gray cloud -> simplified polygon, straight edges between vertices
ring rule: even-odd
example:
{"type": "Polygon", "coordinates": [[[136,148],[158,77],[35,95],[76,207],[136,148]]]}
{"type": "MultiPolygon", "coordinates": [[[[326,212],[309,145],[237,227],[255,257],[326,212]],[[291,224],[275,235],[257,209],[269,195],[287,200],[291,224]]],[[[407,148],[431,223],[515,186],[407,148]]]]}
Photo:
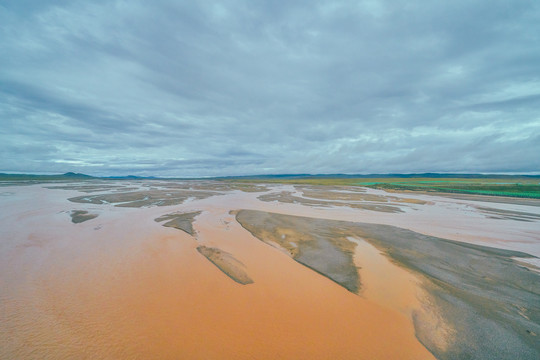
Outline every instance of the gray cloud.
{"type": "Polygon", "coordinates": [[[45,172],[77,171],[98,175],[133,174],[171,176],[201,176],[270,173],[361,173],[439,171],[490,172],[540,172],[540,3],[533,1],[453,1],[448,3],[416,1],[205,1],[70,1],[0,1],[0,145],[0,171],[45,172]]]}

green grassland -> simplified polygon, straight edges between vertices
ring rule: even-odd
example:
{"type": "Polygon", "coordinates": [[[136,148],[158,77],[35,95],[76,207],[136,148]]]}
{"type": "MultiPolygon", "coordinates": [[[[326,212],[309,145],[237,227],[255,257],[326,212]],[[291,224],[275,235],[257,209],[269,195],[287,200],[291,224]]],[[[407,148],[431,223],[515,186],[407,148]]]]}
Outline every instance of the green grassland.
{"type": "Polygon", "coordinates": [[[540,185],[536,182],[521,182],[503,183],[495,181],[487,181],[490,179],[485,179],[473,181],[460,181],[454,179],[445,181],[438,180],[434,181],[424,180],[399,182],[381,183],[380,182],[369,186],[382,189],[437,192],[454,193],[500,196],[522,197],[527,198],[540,198],[540,185]]]}
{"type": "Polygon", "coordinates": [[[515,176],[517,177],[491,178],[460,178],[458,177],[446,178],[439,177],[435,178],[426,178],[422,177],[416,178],[391,177],[379,178],[333,178],[331,177],[297,178],[262,179],[238,180],[244,182],[257,182],[291,184],[298,184],[328,186],[363,186],[367,187],[387,190],[453,193],[530,198],[540,198],[540,178],[536,177],[529,177],[515,176]]]}

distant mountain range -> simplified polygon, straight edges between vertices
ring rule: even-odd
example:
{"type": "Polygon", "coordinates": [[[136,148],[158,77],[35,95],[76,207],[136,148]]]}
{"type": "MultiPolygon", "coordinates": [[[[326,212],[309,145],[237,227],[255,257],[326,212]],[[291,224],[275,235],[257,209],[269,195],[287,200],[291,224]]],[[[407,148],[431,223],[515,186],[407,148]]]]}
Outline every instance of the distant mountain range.
{"type": "Polygon", "coordinates": [[[54,175],[47,175],[25,174],[12,174],[0,173],[0,180],[6,181],[29,180],[43,181],[56,180],[62,180],[79,179],[83,180],[88,179],[95,179],[95,177],[83,174],[78,173],[68,172],[69,173],[54,175]]]}
{"type": "Polygon", "coordinates": [[[116,180],[126,180],[149,179],[159,179],[155,177],[141,177],[132,175],[124,176],[98,177],[88,175],[80,173],[68,172],[67,173],[54,175],[47,175],[25,174],[12,174],[0,173],[0,180],[6,181],[13,180],[13,181],[20,180],[52,181],[55,180],[61,181],[66,180],[89,180],[94,179],[109,180],[107,179],[116,180]]]}
{"type": "Polygon", "coordinates": [[[68,172],[63,174],[53,175],[17,174],[10,174],[0,173],[0,181],[17,181],[21,180],[34,181],[52,181],[87,180],[95,179],[106,180],[202,180],[252,180],[303,179],[346,178],[464,178],[477,179],[488,178],[493,179],[526,178],[540,178],[540,175],[516,175],[494,174],[468,174],[446,173],[425,173],[403,174],[396,173],[390,174],[286,174],[264,175],[230,176],[203,178],[182,178],[143,176],[133,176],[135,175],[121,176],[97,177],[80,173],[68,172]]]}

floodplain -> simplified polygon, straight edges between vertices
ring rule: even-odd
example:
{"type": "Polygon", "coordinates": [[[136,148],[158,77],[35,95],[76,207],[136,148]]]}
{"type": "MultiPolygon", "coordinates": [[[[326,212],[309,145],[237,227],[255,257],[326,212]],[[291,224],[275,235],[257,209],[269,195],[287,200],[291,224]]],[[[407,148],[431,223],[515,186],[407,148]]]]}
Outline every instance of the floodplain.
{"type": "Polygon", "coordinates": [[[394,359],[537,359],[540,355],[540,204],[534,182],[494,190],[490,187],[509,185],[484,180],[420,180],[400,179],[394,183],[348,179],[225,181],[203,180],[102,180],[40,181],[11,180],[0,185],[0,306],[0,359],[182,358],[197,359],[394,359]],[[508,196],[517,186],[524,196],[508,196]]]}

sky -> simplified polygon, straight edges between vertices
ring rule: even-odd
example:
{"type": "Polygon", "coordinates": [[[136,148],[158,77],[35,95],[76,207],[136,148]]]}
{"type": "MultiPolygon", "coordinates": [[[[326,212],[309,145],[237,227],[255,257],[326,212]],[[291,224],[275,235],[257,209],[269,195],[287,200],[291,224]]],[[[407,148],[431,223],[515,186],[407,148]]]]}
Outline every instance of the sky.
{"type": "Polygon", "coordinates": [[[0,172],[47,173],[79,172],[100,176],[128,175],[193,177],[262,174],[402,173],[425,172],[512,173],[540,173],[540,0],[376,1],[278,1],[68,0],[0,0],[0,172]]]}

